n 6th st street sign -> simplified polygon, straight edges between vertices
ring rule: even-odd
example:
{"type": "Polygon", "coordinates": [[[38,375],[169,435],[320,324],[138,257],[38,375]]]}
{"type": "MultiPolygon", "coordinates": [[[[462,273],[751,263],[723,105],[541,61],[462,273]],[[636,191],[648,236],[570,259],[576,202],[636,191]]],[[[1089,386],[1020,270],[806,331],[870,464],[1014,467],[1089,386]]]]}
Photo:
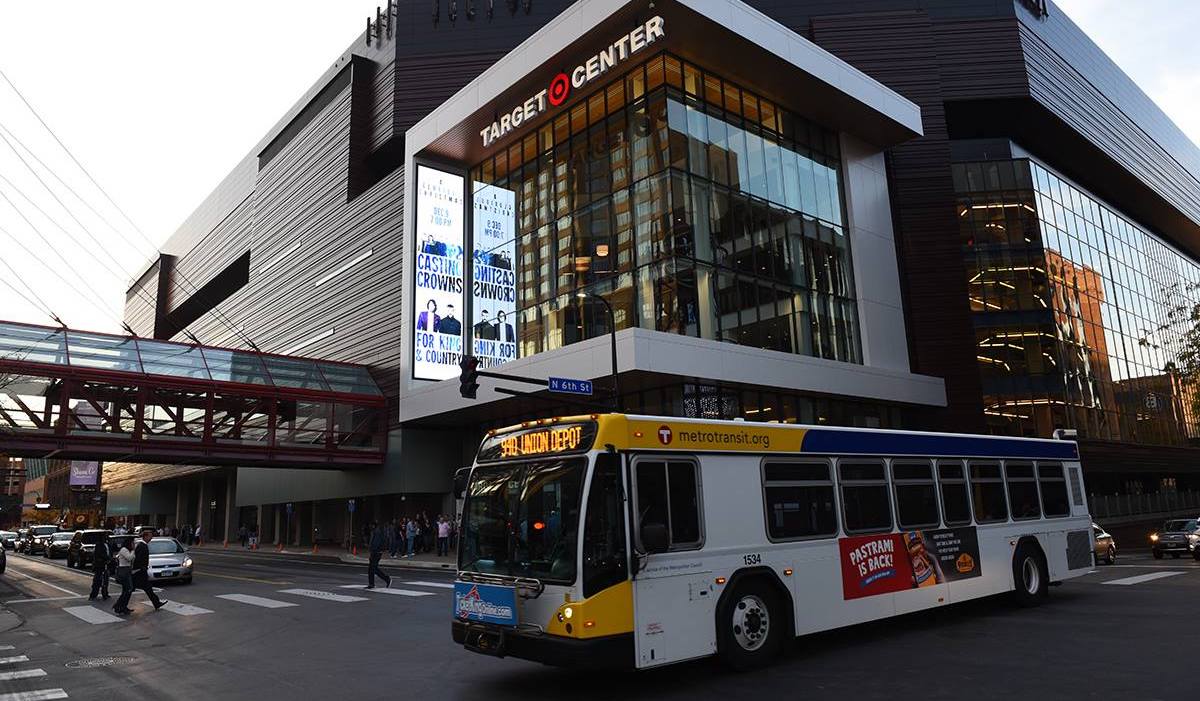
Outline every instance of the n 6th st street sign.
{"type": "Polygon", "coordinates": [[[593,385],[592,381],[564,378],[549,377],[548,380],[548,388],[550,392],[591,396],[593,392],[593,385]]]}

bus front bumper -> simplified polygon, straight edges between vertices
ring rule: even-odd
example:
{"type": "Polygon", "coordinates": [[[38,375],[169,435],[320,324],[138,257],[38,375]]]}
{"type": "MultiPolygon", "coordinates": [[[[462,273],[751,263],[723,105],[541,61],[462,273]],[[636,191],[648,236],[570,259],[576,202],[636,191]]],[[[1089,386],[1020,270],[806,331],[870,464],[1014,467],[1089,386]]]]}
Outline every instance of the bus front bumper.
{"type": "Polygon", "coordinates": [[[511,656],[554,666],[601,669],[632,667],[634,662],[634,646],[632,633],[588,639],[575,639],[507,628],[492,625],[454,620],[452,624],[452,636],[454,641],[471,651],[499,657],[511,656]]]}

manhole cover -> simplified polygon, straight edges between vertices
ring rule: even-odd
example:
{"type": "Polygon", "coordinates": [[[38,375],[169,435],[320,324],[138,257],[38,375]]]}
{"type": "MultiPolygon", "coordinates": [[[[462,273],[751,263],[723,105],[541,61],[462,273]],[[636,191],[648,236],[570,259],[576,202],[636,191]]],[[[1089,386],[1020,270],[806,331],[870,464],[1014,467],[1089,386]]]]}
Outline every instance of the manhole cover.
{"type": "Polygon", "coordinates": [[[104,656],[79,659],[65,663],[65,667],[75,669],[81,669],[105,667],[109,666],[130,664],[136,661],[136,658],[127,656],[104,656]]]}

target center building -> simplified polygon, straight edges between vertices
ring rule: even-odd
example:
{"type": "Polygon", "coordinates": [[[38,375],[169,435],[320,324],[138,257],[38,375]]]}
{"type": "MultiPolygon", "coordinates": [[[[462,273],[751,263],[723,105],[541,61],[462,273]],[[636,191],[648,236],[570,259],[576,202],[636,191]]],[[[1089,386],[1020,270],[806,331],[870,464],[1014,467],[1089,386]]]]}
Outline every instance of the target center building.
{"type": "Polygon", "coordinates": [[[164,526],[211,518],[213,535],[256,523],[267,540],[344,542],[350,530],[347,499],[357,500],[357,520],[453,511],[452,480],[489,428],[581,409],[556,395],[510,396],[499,389],[539,391],[519,383],[485,378],[474,401],[460,396],[459,361],[469,352],[489,371],[515,376],[592,380],[597,411],[610,400],[614,354],[622,408],[647,414],[914,429],[923,412],[946,406],[944,382],[911,370],[884,151],[923,134],[919,107],[808,40],[738,0],[585,0],[550,18],[500,17],[455,29],[476,32],[481,51],[525,30],[498,26],[510,21],[534,24],[521,44],[479,67],[451,54],[426,64],[406,53],[436,39],[437,30],[405,32],[404,3],[368,31],[190,219],[138,285],[159,292],[154,318],[130,301],[128,318],[168,336],[190,328],[208,342],[236,345],[207,314],[213,306],[240,322],[264,349],[368,364],[392,407],[386,465],[343,470],[109,464],[104,471],[114,512],[164,526]],[[206,300],[173,299],[165,278],[181,270],[219,282],[206,300]],[[414,105],[437,91],[448,92],[428,109],[414,105]],[[284,504],[291,532],[279,533],[284,504]]]}

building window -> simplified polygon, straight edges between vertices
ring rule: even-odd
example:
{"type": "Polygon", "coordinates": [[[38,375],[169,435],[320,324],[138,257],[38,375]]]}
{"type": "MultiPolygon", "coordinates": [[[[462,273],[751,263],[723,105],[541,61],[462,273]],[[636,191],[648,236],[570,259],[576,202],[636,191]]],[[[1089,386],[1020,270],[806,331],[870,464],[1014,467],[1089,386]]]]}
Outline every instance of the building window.
{"type": "Polygon", "coordinates": [[[741,87],[668,54],[660,54],[579,101],[548,124],[501,148],[471,171],[473,179],[517,193],[518,316],[521,321],[520,355],[526,356],[610,332],[604,308],[576,297],[580,290],[603,296],[613,305],[616,329],[637,327],[855,363],[861,358],[848,235],[845,230],[838,136],[741,87]]]}
{"type": "Polygon", "coordinates": [[[953,177],[958,197],[958,218],[965,257],[969,304],[975,318],[977,365],[984,391],[984,415],[991,433],[1049,437],[1057,427],[1075,429],[1081,438],[1151,444],[1186,445],[1200,435],[1200,416],[1195,389],[1167,368],[1179,367],[1190,310],[1200,299],[1200,264],[1090,193],[1035,161],[1019,159],[953,165],[953,177]]]}

